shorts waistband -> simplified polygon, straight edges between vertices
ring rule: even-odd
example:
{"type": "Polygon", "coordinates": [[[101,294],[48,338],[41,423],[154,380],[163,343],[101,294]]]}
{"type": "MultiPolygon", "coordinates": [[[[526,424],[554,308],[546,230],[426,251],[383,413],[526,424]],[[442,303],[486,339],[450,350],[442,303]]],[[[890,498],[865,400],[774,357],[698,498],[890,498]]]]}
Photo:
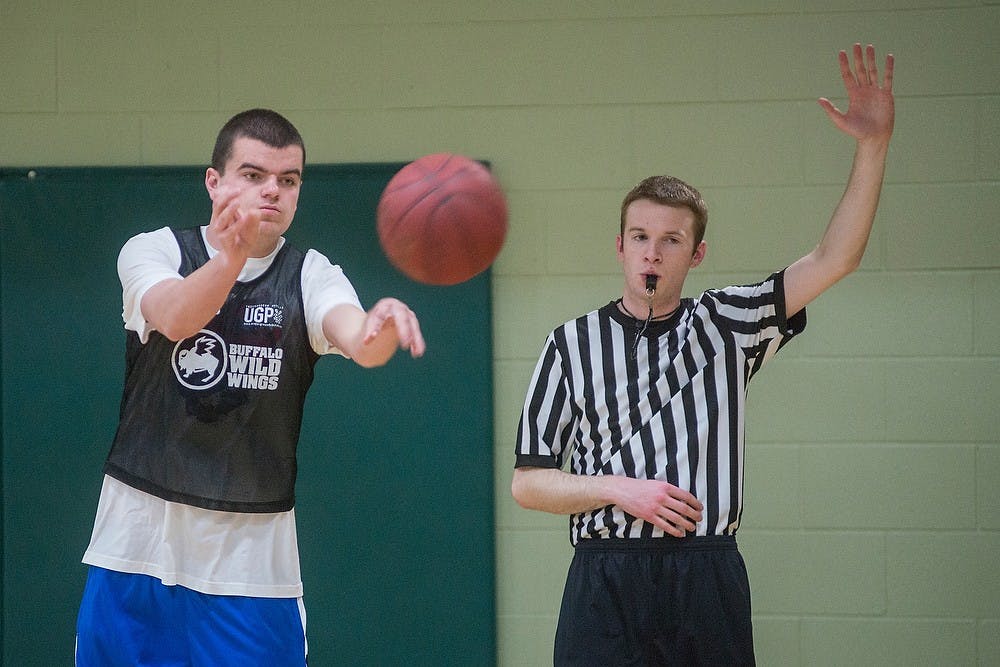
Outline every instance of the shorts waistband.
{"type": "Polygon", "coordinates": [[[595,551],[668,551],[711,550],[720,551],[737,550],[737,543],[734,535],[712,535],[708,536],[696,536],[681,538],[668,537],[618,538],[593,538],[581,539],[575,546],[576,550],[595,551]]]}

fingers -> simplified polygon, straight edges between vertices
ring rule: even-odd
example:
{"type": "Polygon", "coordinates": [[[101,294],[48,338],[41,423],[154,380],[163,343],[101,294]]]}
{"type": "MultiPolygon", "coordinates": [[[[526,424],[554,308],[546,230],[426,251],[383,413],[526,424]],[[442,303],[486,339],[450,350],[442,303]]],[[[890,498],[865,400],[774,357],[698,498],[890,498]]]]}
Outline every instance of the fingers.
{"type": "Polygon", "coordinates": [[[831,119],[837,122],[839,116],[843,115],[828,98],[819,98],[818,102],[823,109],[831,119]]]}
{"type": "MultiPolygon", "coordinates": [[[[879,83],[878,69],[874,45],[868,44],[866,49],[867,61],[868,83],[873,86],[878,86],[879,83]]],[[[891,59],[891,55],[887,57],[887,62],[891,59]]]]}
{"type": "Polygon", "coordinates": [[[407,308],[401,315],[390,315],[396,328],[400,348],[410,351],[411,357],[418,358],[423,355],[426,346],[416,318],[415,314],[407,308]]]}
{"type": "Polygon", "coordinates": [[[237,199],[240,193],[238,189],[227,187],[219,187],[212,202],[212,219],[210,223],[214,223],[220,231],[225,229],[231,225],[235,220],[238,209],[238,204],[237,199]]]}
{"type": "Polygon", "coordinates": [[[838,60],[844,85],[849,88],[856,84],[856,79],[851,70],[850,60],[845,50],[841,50],[838,54],[838,60]]]}
{"type": "MultiPolygon", "coordinates": [[[[868,44],[863,49],[861,43],[855,43],[852,48],[854,62],[852,71],[849,58],[846,51],[839,51],[839,62],[842,76],[849,87],[853,84],[875,86],[879,86],[879,75],[875,49],[873,44],[868,44]]],[[[892,85],[894,65],[894,57],[891,53],[886,58],[884,75],[880,86],[888,91],[892,91],[892,85]]]]}
{"type": "Polygon", "coordinates": [[[856,81],[860,84],[870,84],[869,73],[862,50],[862,47],[860,43],[856,43],[853,47],[854,66],[856,81]]]}
{"type": "Polygon", "coordinates": [[[697,522],[687,517],[668,510],[662,514],[655,517],[653,523],[663,530],[667,533],[675,537],[685,537],[688,532],[693,532],[696,530],[697,522]]]}
{"type": "Polygon", "coordinates": [[[238,234],[242,236],[251,231],[255,237],[260,225],[261,220],[261,214],[259,210],[246,211],[238,206],[233,215],[232,225],[238,234]]]}
{"type": "Polygon", "coordinates": [[[667,484],[667,495],[655,517],[654,524],[669,534],[676,537],[684,537],[687,532],[696,531],[697,523],[702,520],[703,504],[693,494],[678,487],[667,484]]]}
{"type": "Polygon", "coordinates": [[[867,48],[867,59],[860,43],[855,43],[852,48],[853,56],[853,68],[852,70],[851,58],[844,49],[839,52],[838,57],[841,73],[845,83],[848,88],[859,85],[871,85],[877,81],[877,69],[874,59],[874,46],[869,44],[867,48]]]}
{"type": "Polygon", "coordinates": [[[701,520],[701,513],[704,508],[703,504],[695,495],[688,491],[677,487],[672,487],[674,498],[684,503],[684,506],[689,510],[690,516],[699,521],[701,520]]]}
{"type": "Polygon", "coordinates": [[[603,478],[611,491],[611,501],[633,516],[656,526],[673,537],[683,537],[689,532],[695,531],[702,518],[703,505],[695,495],[681,488],[662,480],[646,480],[612,475],[603,478]]]}
{"type": "Polygon", "coordinates": [[[409,349],[413,358],[418,358],[422,356],[426,349],[426,344],[421,331],[414,315],[412,322],[413,322],[413,326],[411,330],[409,349]]]}
{"type": "Polygon", "coordinates": [[[368,313],[364,343],[368,344],[377,338],[385,328],[390,326],[394,328],[399,347],[408,350],[414,358],[422,356],[427,348],[415,313],[405,304],[395,299],[381,299],[368,313]]]}
{"type": "Polygon", "coordinates": [[[242,201],[247,189],[225,184],[221,184],[211,190],[212,214],[209,225],[220,251],[234,254],[238,259],[240,255],[246,256],[252,251],[259,237],[261,218],[261,212],[253,206],[243,208],[242,201]]]}

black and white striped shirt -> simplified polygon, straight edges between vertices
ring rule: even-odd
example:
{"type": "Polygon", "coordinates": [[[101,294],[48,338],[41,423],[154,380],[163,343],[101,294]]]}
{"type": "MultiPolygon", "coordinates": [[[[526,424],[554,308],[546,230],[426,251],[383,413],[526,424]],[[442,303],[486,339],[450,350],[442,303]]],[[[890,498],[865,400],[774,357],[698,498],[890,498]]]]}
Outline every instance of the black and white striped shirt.
{"type": "MultiPolygon", "coordinates": [[[[614,302],[560,326],[549,335],[534,371],[517,431],[516,466],[561,468],[568,457],[570,473],[588,475],[624,475],[635,478],[663,480],[694,493],[705,505],[696,535],[735,534],[742,512],[744,461],[744,409],[748,381],[790,338],[805,329],[805,310],[787,320],[784,310],[783,271],[760,283],[707,291],[697,299],[685,298],[673,316],[649,323],[633,359],[633,343],[642,323],[622,313],[614,302]]],[[[572,544],[587,538],[661,537],[664,531],[611,506],[570,517],[572,544]]]]}

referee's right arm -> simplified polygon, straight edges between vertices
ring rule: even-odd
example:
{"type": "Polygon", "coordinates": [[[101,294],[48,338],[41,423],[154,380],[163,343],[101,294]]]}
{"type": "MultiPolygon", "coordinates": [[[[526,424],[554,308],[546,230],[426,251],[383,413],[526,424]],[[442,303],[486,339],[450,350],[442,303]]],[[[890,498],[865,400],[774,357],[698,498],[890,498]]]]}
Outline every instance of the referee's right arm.
{"type": "Polygon", "coordinates": [[[511,490],[514,498],[524,508],[558,514],[574,514],[586,512],[614,504],[633,516],[655,525],[674,537],[684,537],[687,531],[695,531],[696,523],[702,520],[702,503],[690,492],[663,481],[637,479],[623,476],[609,475],[594,476],[572,474],[557,468],[519,467],[514,470],[511,490]]]}

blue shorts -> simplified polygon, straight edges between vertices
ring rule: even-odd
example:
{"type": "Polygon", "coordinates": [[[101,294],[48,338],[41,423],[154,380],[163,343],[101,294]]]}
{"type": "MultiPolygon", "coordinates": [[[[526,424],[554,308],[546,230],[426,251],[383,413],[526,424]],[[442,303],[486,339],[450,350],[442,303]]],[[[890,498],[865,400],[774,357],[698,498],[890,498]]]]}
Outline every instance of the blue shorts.
{"type": "Polygon", "coordinates": [[[260,665],[305,667],[306,646],[304,624],[298,600],[294,598],[261,598],[209,595],[178,586],[167,586],[154,577],[116,572],[91,566],[82,600],[77,623],[76,665],[80,667],[139,666],[201,666],[260,665]]]}

